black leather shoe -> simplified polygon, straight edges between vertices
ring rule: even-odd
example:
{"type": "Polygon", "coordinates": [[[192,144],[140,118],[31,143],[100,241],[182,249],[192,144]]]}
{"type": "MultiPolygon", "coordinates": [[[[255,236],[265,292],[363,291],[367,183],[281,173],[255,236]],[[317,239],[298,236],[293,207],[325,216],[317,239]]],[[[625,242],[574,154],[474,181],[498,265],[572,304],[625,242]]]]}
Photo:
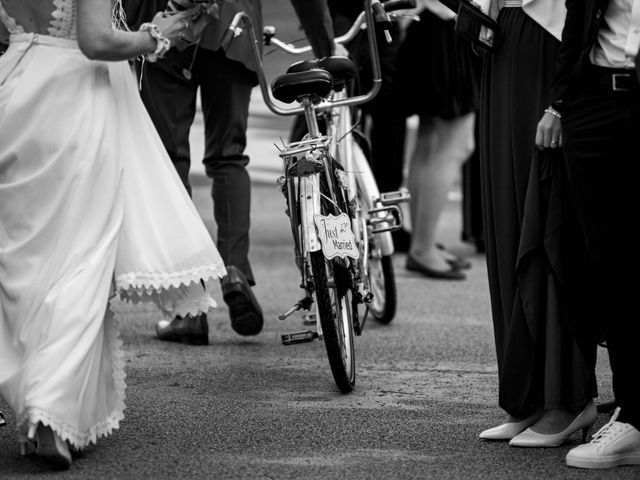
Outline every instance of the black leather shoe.
{"type": "Polygon", "coordinates": [[[166,320],[162,320],[156,324],[155,328],[157,337],[161,340],[179,342],[194,345],[208,345],[208,326],[206,314],[202,313],[195,316],[189,315],[185,317],[177,316],[171,321],[166,320]]]}
{"type": "Polygon", "coordinates": [[[420,263],[409,255],[406,262],[406,269],[412,271],[420,273],[425,276],[436,279],[455,280],[462,280],[466,279],[466,275],[458,269],[452,266],[449,270],[438,270],[432,269],[420,263]]]}
{"type": "Polygon", "coordinates": [[[241,335],[248,336],[258,334],[262,329],[264,321],[261,308],[245,276],[241,270],[234,266],[227,266],[227,274],[221,281],[221,286],[224,300],[229,309],[231,324],[234,331],[241,335]]]}
{"type": "Polygon", "coordinates": [[[7,425],[4,417],[2,411],[0,411],[0,427],[7,425]]]}

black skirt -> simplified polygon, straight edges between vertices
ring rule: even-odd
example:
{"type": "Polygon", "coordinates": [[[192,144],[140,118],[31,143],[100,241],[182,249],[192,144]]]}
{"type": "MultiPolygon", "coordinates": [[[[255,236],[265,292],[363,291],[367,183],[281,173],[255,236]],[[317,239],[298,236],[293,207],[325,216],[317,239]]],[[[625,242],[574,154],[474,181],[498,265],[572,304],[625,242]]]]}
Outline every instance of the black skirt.
{"type": "Polygon", "coordinates": [[[401,109],[405,115],[437,116],[446,119],[451,119],[477,110],[479,99],[479,86],[481,70],[481,59],[472,49],[470,43],[455,33],[455,20],[444,20],[425,9],[420,15],[420,20],[411,24],[401,45],[397,60],[396,86],[401,109]]]}

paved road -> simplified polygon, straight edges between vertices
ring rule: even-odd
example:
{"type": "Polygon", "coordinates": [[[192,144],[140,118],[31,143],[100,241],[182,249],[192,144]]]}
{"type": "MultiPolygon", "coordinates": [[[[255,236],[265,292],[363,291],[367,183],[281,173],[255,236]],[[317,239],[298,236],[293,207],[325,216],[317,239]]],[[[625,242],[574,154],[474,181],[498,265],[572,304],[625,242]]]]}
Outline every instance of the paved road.
{"type": "MultiPolygon", "coordinates": [[[[275,318],[299,298],[298,279],[294,266],[281,195],[272,181],[254,183],[252,257],[258,283],[256,290],[267,317],[264,333],[251,339],[237,336],[230,328],[224,306],[210,314],[211,346],[193,347],[159,342],[153,337],[151,324],[136,323],[123,326],[123,337],[127,351],[128,379],[126,418],[118,432],[77,458],[70,472],[51,474],[35,459],[21,459],[12,434],[15,418],[8,414],[9,428],[0,429],[0,479],[51,478],[67,479],[162,479],[187,478],[236,479],[482,479],[583,479],[639,479],[640,473],[636,467],[595,473],[570,470],[563,465],[563,456],[578,438],[557,449],[541,450],[514,449],[505,444],[478,442],[477,432],[502,420],[502,414],[496,406],[497,381],[484,259],[458,240],[460,228],[459,204],[451,201],[446,212],[441,239],[459,253],[470,254],[474,265],[465,282],[443,282],[420,278],[403,270],[404,254],[394,258],[401,305],[396,319],[387,327],[371,322],[356,344],[358,376],[356,390],[347,396],[339,393],[333,383],[321,342],[287,347],[280,344],[280,333],[302,329],[299,317],[283,323],[275,318]]],[[[206,178],[196,174],[194,200],[214,235],[206,178]]],[[[602,398],[610,398],[610,376],[603,357],[599,370],[602,398]]],[[[598,426],[607,420],[601,415],[598,426]]]]}
{"type": "MultiPolygon", "coordinates": [[[[15,418],[8,412],[8,428],[0,428],[0,479],[54,478],[59,479],[416,479],[639,479],[639,468],[623,468],[606,472],[588,472],[569,469],[562,463],[567,450],[578,443],[578,435],[557,449],[515,449],[503,443],[487,443],[477,440],[479,431],[504,419],[496,403],[497,380],[484,258],[460,240],[460,204],[453,199],[447,207],[442,228],[442,241],[456,251],[470,256],[474,265],[465,282],[448,282],[423,279],[404,270],[404,254],[394,257],[401,309],[389,327],[368,323],[365,333],[357,339],[357,386],[350,395],[341,395],[334,385],[321,342],[289,347],[281,346],[279,334],[302,329],[300,317],[281,322],[276,317],[300,297],[281,194],[274,184],[278,165],[272,142],[286,133],[290,120],[276,118],[257,105],[252,113],[250,139],[254,185],[251,255],[258,283],[256,291],[267,317],[264,333],[252,338],[239,337],[231,330],[224,305],[210,314],[211,345],[196,347],[159,342],[153,336],[153,325],[140,322],[121,326],[127,354],[127,411],[120,430],[76,458],[70,471],[52,474],[36,458],[21,459],[13,435],[15,418]]],[[[211,232],[215,236],[208,182],[196,165],[194,173],[194,200],[211,232]]],[[[601,398],[611,399],[610,375],[604,352],[597,367],[601,398]]],[[[193,140],[195,153],[203,141],[196,124],[193,140]]],[[[282,0],[269,0],[269,5],[282,7],[282,0]]],[[[608,419],[600,415],[597,428],[608,419]]]]}

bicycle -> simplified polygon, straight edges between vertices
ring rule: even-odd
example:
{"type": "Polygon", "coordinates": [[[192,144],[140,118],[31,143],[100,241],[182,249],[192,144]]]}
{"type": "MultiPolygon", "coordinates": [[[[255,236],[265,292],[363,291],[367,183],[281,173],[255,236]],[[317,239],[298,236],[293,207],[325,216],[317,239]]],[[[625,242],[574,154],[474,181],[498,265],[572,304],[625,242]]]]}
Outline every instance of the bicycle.
{"type": "MultiPolygon", "coordinates": [[[[356,68],[352,61],[344,56],[298,62],[272,81],[271,90],[267,85],[256,36],[250,18],[243,12],[238,12],[232,21],[223,44],[227,45],[246,29],[252,42],[262,96],[269,109],[279,115],[304,114],[309,133],[302,140],[284,145],[279,153],[284,165],[284,175],[277,179],[285,198],[294,244],[295,258],[305,296],[279,317],[282,321],[300,310],[310,311],[315,296],[316,315],[315,330],[282,335],[283,344],[290,345],[323,339],[334,380],[341,392],[349,393],[355,385],[355,364],[354,335],[361,335],[368,311],[387,324],[395,316],[396,294],[392,260],[393,246],[390,231],[401,228],[402,218],[398,203],[409,199],[402,191],[380,194],[364,153],[354,140],[349,108],[371,100],[379,92],[381,77],[373,22],[391,22],[380,0],[364,0],[364,9],[359,19],[366,26],[373,67],[373,83],[369,92],[351,97],[346,95],[346,83],[356,75],[356,68]],[[327,136],[320,132],[317,117],[320,113],[327,116],[330,128],[327,136]],[[298,102],[302,107],[284,108],[276,105],[274,98],[286,104],[298,102]],[[362,304],[367,307],[362,315],[359,308],[362,304]]],[[[267,27],[264,38],[265,43],[274,41],[275,32],[267,27]]]]}
{"type": "MultiPolygon", "coordinates": [[[[360,203],[364,208],[366,214],[375,212],[375,209],[390,203],[393,194],[399,202],[408,200],[408,194],[401,198],[398,192],[380,193],[370,167],[370,148],[368,140],[360,128],[360,120],[352,121],[352,117],[359,117],[360,110],[352,106],[353,110],[342,107],[325,110],[319,113],[327,127],[327,135],[333,139],[331,153],[349,172],[351,164],[357,172],[355,186],[360,203]]],[[[369,243],[368,260],[365,264],[373,296],[372,302],[368,306],[368,312],[380,323],[387,324],[394,318],[397,306],[397,297],[392,257],[394,249],[391,234],[387,231],[377,229],[366,239],[369,243]]],[[[265,46],[272,45],[283,51],[295,55],[305,54],[311,51],[311,46],[296,47],[275,37],[275,28],[267,26],[264,30],[265,46]]],[[[365,25],[363,11],[345,34],[335,39],[335,43],[347,43],[353,41],[365,25]]],[[[386,13],[398,10],[415,7],[415,0],[393,0],[383,4],[386,13]]],[[[289,72],[324,66],[322,61],[306,60],[290,66],[289,72]]],[[[332,93],[334,100],[347,98],[347,89],[341,86],[332,93]]]]}

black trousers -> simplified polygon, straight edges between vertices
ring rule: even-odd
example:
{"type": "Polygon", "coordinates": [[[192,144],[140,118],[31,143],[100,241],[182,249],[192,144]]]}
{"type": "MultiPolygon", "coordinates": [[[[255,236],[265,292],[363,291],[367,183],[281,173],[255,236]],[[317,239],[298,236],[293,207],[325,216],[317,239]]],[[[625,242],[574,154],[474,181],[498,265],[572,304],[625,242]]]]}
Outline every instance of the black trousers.
{"type": "Polygon", "coordinates": [[[255,84],[255,76],[240,63],[227,59],[223,53],[191,47],[181,52],[175,49],[170,50],[164,59],[154,63],[145,62],[141,80],[143,101],[186,188],[191,193],[189,178],[190,163],[189,132],[195,116],[197,91],[200,89],[205,131],[205,152],[203,160],[207,176],[213,179],[212,186],[213,210],[217,228],[217,247],[225,264],[238,267],[246,276],[251,285],[255,284],[248,257],[249,249],[250,203],[250,178],[246,168],[250,158],[245,154],[247,124],[250,98],[252,89],[255,84]],[[192,61],[191,78],[185,76],[182,70],[189,69],[192,61]]]}
{"type": "Polygon", "coordinates": [[[614,91],[583,77],[580,92],[567,102],[562,119],[567,171],[574,206],[587,249],[587,268],[592,294],[585,295],[584,299],[596,313],[606,338],[613,379],[613,389],[616,402],[621,409],[619,420],[631,424],[640,430],[640,389],[638,383],[640,368],[640,316],[637,299],[640,292],[639,265],[634,232],[639,216],[638,174],[640,161],[640,91],[614,91]]]}

